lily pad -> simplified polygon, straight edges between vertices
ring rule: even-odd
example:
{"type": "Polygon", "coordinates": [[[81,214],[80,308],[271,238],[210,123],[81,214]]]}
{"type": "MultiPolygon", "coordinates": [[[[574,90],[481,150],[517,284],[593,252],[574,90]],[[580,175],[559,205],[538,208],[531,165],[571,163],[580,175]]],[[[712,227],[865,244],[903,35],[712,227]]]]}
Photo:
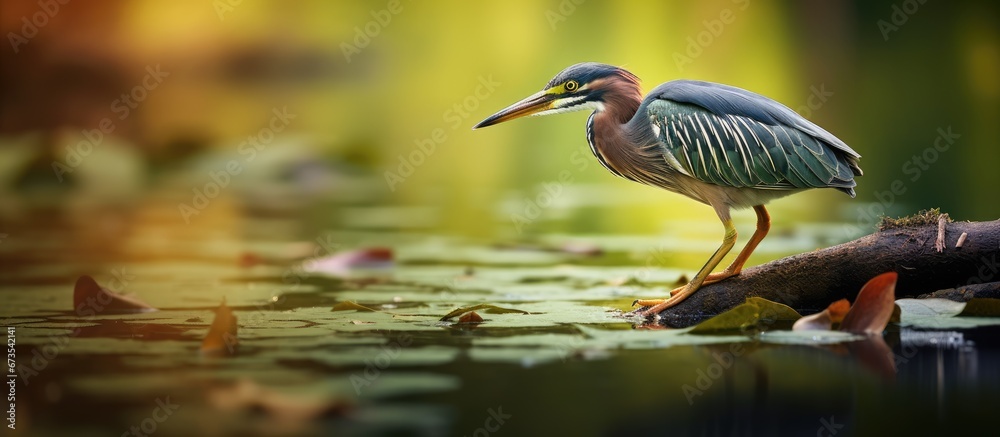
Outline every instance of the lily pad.
{"type": "MultiPolygon", "coordinates": [[[[621,311],[617,309],[603,306],[591,305],[578,302],[554,301],[545,301],[541,302],[519,303],[517,309],[524,312],[493,314],[487,311],[482,312],[486,323],[482,327],[491,329],[502,328],[522,328],[533,327],[537,328],[557,326],[569,324],[595,324],[622,323],[621,311]]],[[[422,308],[412,314],[431,314],[422,308]]]]}
{"type": "Polygon", "coordinates": [[[331,311],[347,311],[372,312],[376,312],[376,310],[357,303],[353,301],[347,301],[343,302],[340,302],[334,305],[331,311]]]}
{"type": "Polygon", "coordinates": [[[441,318],[440,321],[446,321],[457,316],[474,311],[478,310],[488,314],[531,314],[529,312],[517,309],[509,308],[505,308],[490,304],[481,304],[457,309],[450,312],[441,318]]]}
{"type": "Polygon", "coordinates": [[[958,315],[958,317],[1000,317],[1000,299],[988,298],[973,298],[967,302],[963,310],[958,315]]]}
{"type": "Polygon", "coordinates": [[[1000,317],[972,317],[968,316],[956,317],[965,310],[966,303],[952,301],[944,299],[900,299],[896,303],[901,309],[901,316],[900,325],[914,328],[935,329],[967,329],[981,326],[1000,325],[1000,317]]]}
{"type": "Polygon", "coordinates": [[[690,334],[712,334],[730,332],[740,332],[765,330],[771,327],[775,322],[792,322],[802,317],[794,309],[779,303],[756,297],[751,297],[744,303],[697,325],[691,329],[690,334]]]}
{"type": "Polygon", "coordinates": [[[472,360],[482,362],[488,362],[518,364],[523,367],[532,367],[538,365],[564,361],[568,356],[567,351],[553,349],[537,348],[511,347],[485,348],[480,347],[469,350],[469,355],[472,360]]]}
{"type": "Polygon", "coordinates": [[[895,304],[901,308],[901,322],[905,322],[909,319],[923,317],[950,317],[955,316],[961,313],[965,307],[965,303],[961,302],[957,302],[945,299],[898,299],[895,304]]]}
{"type": "Polygon", "coordinates": [[[772,331],[761,333],[759,337],[760,341],[768,343],[806,345],[815,345],[832,344],[856,341],[866,338],[865,337],[847,332],[839,331],[806,330],[790,331],[783,331],[772,331]]]}
{"type": "Polygon", "coordinates": [[[327,347],[311,351],[305,356],[299,350],[281,349],[273,349],[263,353],[267,359],[276,360],[300,360],[305,359],[336,367],[355,367],[363,369],[367,366],[381,371],[395,369],[401,367],[424,366],[431,366],[445,364],[451,362],[458,356],[459,350],[455,348],[439,346],[413,347],[406,347],[413,339],[404,335],[377,346],[348,345],[344,347],[332,348],[327,347]]]}
{"type": "Polygon", "coordinates": [[[964,310],[966,303],[953,301],[945,299],[898,299],[895,304],[901,309],[899,325],[907,327],[929,329],[965,329],[981,326],[1000,325],[1000,318],[984,317],[955,317],[964,310]]]}
{"type": "Polygon", "coordinates": [[[696,345],[743,342],[749,341],[749,337],[738,335],[716,335],[712,336],[690,335],[691,328],[686,329],[640,330],[625,329],[615,330],[600,329],[578,325],[575,327],[591,339],[583,343],[580,347],[613,349],[617,348],[628,349],[661,349],[684,345],[696,345]]]}
{"type": "Polygon", "coordinates": [[[332,312],[324,307],[316,308],[299,308],[286,313],[296,319],[305,320],[335,332],[390,331],[440,330],[438,318],[435,314],[422,315],[417,311],[411,311],[403,312],[398,310],[394,312],[384,311],[369,312],[343,311],[332,312]]]}

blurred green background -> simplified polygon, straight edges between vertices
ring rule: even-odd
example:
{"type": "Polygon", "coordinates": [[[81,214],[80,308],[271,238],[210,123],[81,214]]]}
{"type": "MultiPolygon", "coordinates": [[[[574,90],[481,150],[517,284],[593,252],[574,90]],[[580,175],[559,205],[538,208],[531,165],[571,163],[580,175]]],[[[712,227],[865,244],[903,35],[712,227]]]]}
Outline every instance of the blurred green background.
{"type": "Polygon", "coordinates": [[[863,155],[857,200],[827,189],[774,202],[776,224],[798,221],[844,222],[843,240],[869,229],[879,213],[903,214],[938,206],[957,219],[984,220],[1000,217],[997,199],[1000,122],[1000,31],[996,1],[657,1],[347,2],[126,1],[50,2],[4,0],[0,23],[9,43],[2,50],[0,141],[0,221],[14,227],[38,216],[31,211],[99,218],[107,208],[155,208],[163,226],[257,214],[298,214],[320,202],[328,213],[318,227],[417,228],[492,238],[526,238],[548,232],[656,234],[682,221],[715,221],[713,211],[683,197],[614,178],[588,152],[584,133],[585,113],[526,120],[475,132],[470,127],[498,109],[541,88],[557,72],[574,62],[597,61],[626,67],[643,79],[645,91],[671,79],[690,78],[731,84],[767,95],[797,110],[847,142],[863,155]],[[194,215],[180,204],[191,205],[232,159],[241,170],[194,215]],[[84,132],[99,128],[106,117],[114,125],[75,166],[60,167],[86,148],[84,132]],[[266,132],[276,110],[294,115],[279,132],[266,132]],[[934,150],[940,128],[961,136],[934,150]],[[261,146],[250,160],[246,138],[260,135],[261,146]],[[156,81],[145,76],[158,68],[167,74],[156,81]],[[136,100],[125,111],[124,93],[136,100]]]}
{"type": "MultiPolygon", "coordinates": [[[[713,209],[676,194],[618,179],[599,165],[585,141],[586,112],[528,119],[472,132],[473,124],[541,87],[570,63],[593,61],[623,66],[643,78],[645,90],[682,77],[731,84],[772,97],[826,128],[863,155],[856,200],[834,190],[814,190],[771,203],[774,227],[748,265],[847,240],[871,231],[878,217],[940,207],[958,221],[1000,218],[1000,122],[1000,2],[966,0],[786,1],[743,0],[687,1],[509,0],[504,2],[153,0],[0,0],[0,246],[0,290],[8,316],[31,319],[71,308],[70,285],[81,275],[132,281],[127,291],[164,310],[148,327],[194,332],[169,341],[135,336],[129,319],[109,318],[116,328],[74,341],[29,390],[19,391],[21,427],[105,435],[147,417],[154,396],[171,395],[190,402],[167,429],[226,432],[233,423],[253,429],[262,422],[206,405],[206,391],[231,378],[248,378],[276,388],[323,391],[363,369],[358,365],[330,368],[318,363],[342,355],[366,358],[365,345],[336,347],[326,341],[355,338],[345,332],[319,338],[285,319],[313,318],[340,330],[347,321],[327,318],[331,298],[436,315],[478,301],[516,307],[555,298],[549,317],[609,318],[637,297],[657,297],[703,264],[723,235],[713,209]],[[304,251],[314,253],[373,246],[393,248],[396,282],[357,290],[315,280],[302,284],[284,268],[236,267],[248,252],[287,257],[304,251]],[[212,308],[222,299],[239,309],[241,335],[250,352],[214,369],[191,361],[212,308]],[[287,306],[252,311],[288,296],[287,306]]],[[[649,425],[718,431],[734,418],[814,429],[827,414],[864,424],[890,419],[894,430],[962,425],[988,414],[992,361],[990,330],[948,355],[935,348],[901,369],[901,390],[859,381],[858,370],[818,349],[770,349],[736,366],[738,383],[691,407],[679,388],[713,360],[711,347],[622,352],[619,359],[573,359],[551,366],[483,364],[465,356],[475,341],[491,336],[568,337],[568,325],[509,329],[492,320],[476,334],[436,327],[416,337],[414,351],[463,355],[431,369],[464,385],[419,397],[362,399],[362,411],[408,410],[405,420],[426,419],[460,430],[477,430],[486,408],[504,403],[518,416],[504,432],[536,432],[540,423],[586,434],[649,425]],[[771,397],[762,401],[751,372],[776,375],[759,387],[771,397]],[[668,369],[656,386],[647,376],[668,369]]],[[[752,211],[735,213],[742,245],[755,223],[752,211]]],[[[526,348],[498,346],[491,356],[521,359],[526,348]]],[[[18,343],[31,346],[32,325],[18,329],[18,343]]],[[[372,335],[394,335],[385,325],[371,325],[372,335]]],[[[421,367],[412,380],[436,382],[421,367]]]]}

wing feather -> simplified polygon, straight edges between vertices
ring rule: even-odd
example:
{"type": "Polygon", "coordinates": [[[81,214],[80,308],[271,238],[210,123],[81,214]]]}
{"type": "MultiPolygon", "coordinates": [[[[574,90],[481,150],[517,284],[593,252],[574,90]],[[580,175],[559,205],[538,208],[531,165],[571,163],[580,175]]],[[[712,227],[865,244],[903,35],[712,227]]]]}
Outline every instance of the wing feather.
{"type": "Polygon", "coordinates": [[[838,188],[853,195],[854,177],[862,174],[857,162],[860,156],[839,139],[786,107],[765,97],[737,88],[697,81],[673,81],[658,87],[647,98],[642,107],[656,131],[655,137],[668,165],[679,172],[709,183],[727,186],[787,190],[826,187],[838,188]]]}

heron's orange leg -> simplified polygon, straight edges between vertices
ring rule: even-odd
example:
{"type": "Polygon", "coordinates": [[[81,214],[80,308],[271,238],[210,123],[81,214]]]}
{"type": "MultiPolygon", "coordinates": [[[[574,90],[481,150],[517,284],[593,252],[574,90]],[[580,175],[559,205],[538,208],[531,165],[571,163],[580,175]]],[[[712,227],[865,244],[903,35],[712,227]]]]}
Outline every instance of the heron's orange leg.
{"type": "Polygon", "coordinates": [[[722,245],[708,262],[689,283],[682,287],[672,290],[669,299],[637,300],[632,305],[652,306],[641,314],[646,315],[651,315],[678,304],[696,291],[700,286],[718,282],[740,273],[744,265],[759,243],[765,238],[770,228],[770,217],[763,205],[753,207],[757,215],[757,226],[755,232],[735,260],[722,272],[708,273],[718,265],[735,243],[736,233],[730,221],[725,223],[727,233],[722,245]]]}
{"type": "Polygon", "coordinates": [[[640,313],[645,316],[656,314],[665,309],[673,306],[681,302],[698,289],[709,275],[728,253],[735,244],[737,233],[731,219],[727,219],[723,221],[726,231],[722,244],[702,268],[689,283],[672,293],[668,299],[664,300],[640,300],[633,303],[633,305],[638,304],[645,306],[652,304],[652,307],[640,313]]]}
{"type": "Polygon", "coordinates": [[[733,262],[722,272],[709,274],[702,285],[705,285],[717,282],[739,274],[746,262],[758,245],[766,236],[770,229],[770,217],[767,211],[763,205],[753,206],[757,216],[757,222],[756,229],[750,239],[733,262]]]}

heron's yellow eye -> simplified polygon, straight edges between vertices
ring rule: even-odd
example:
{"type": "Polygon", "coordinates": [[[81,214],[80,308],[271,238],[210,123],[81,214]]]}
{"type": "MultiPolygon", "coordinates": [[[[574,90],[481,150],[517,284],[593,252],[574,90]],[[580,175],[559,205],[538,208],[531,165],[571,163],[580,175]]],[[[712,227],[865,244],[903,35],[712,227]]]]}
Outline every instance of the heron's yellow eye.
{"type": "Polygon", "coordinates": [[[567,81],[564,85],[565,90],[572,92],[576,91],[579,87],[579,83],[573,80],[569,80],[571,81],[567,81]]]}

